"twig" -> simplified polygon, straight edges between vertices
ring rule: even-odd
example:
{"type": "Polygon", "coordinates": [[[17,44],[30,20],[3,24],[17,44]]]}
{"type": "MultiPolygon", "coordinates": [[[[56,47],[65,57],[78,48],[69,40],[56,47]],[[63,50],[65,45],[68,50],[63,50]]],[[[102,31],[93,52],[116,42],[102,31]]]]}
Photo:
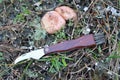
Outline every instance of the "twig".
{"type": "Polygon", "coordinates": [[[4,49],[6,53],[6,50],[11,52],[18,51],[22,51],[22,49],[12,47],[12,46],[5,45],[1,44],[0,47],[0,51],[3,51],[4,53],[4,49]]]}
{"type": "Polygon", "coordinates": [[[5,30],[11,30],[13,28],[18,28],[19,30],[19,27],[23,24],[15,24],[13,25],[1,26],[0,29],[0,31],[5,30]]]}
{"type": "Polygon", "coordinates": [[[92,64],[90,63],[86,65],[77,71],[73,72],[70,72],[70,74],[74,74],[79,73],[92,64]]]}
{"type": "Polygon", "coordinates": [[[90,11],[94,5],[98,0],[92,0],[92,1],[88,7],[88,10],[82,15],[84,15],[90,11]]]}

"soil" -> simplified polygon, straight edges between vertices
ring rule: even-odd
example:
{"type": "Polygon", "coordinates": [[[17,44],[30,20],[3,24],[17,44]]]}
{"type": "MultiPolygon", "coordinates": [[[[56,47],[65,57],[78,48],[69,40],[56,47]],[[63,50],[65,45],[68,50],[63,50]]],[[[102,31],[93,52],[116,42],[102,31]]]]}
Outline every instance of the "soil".
{"type": "MultiPolygon", "coordinates": [[[[119,42],[120,32],[119,34],[120,26],[119,28],[120,22],[120,0],[65,0],[0,0],[0,64],[0,80],[119,80],[120,75],[119,64],[120,66],[119,53],[119,49],[120,44],[119,42]],[[73,60],[70,60],[66,59],[67,66],[61,67],[59,71],[51,72],[49,67],[53,66],[51,62],[47,60],[43,61],[31,59],[32,60],[26,60],[17,64],[13,64],[14,60],[19,56],[23,54],[33,50],[38,49],[47,45],[52,45],[55,43],[62,42],[62,41],[74,39],[84,35],[84,32],[81,30],[85,28],[89,28],[90,30],[89,34],[103,33],[105,37],[105,43],[97,46],[93,48],[78,49],[68,52],[55,54],[44,56],[46,58],[50,60],[52,56],[58,56],[66,54],[65,55],[65,56],[72,59],[73,60]],[[46,12],[54,10],[56,7],[64,5],[65,5],[70,7],[76,11],[78,18],[76,22],[72,22],[68,21],[65,27],[62,31],[52,35],[45,32],[41,30],[40,22],[42,17],[46,12]],[[105,10],[110,6],[115,9],[112,11],[114,9],[105,10]],[[60,34],[64,32],[64,35],[60,34]],[[86,8],[88,10],[85,10],[85,6],[86,8]],[[116,14],[115,12],[116,9],[116,14]],[[36,31],[39,30],[38,32],[36,31]]],[[[43,57],[41,60],[44,59],[43,57]]]]}

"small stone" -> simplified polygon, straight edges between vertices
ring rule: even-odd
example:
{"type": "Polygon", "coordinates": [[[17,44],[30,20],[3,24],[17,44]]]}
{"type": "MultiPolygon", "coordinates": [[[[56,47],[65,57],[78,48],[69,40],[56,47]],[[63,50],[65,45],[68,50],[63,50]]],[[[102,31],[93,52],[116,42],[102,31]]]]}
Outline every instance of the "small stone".
{"type": "Polygon", "coordinates": [[[83,11],[84,9],[85,13],[88,9],[88,7],[84,7],[83,11]]]}
{"type": "Polygon", "coordinates": [[[83,27],[83,34],[85,34],[85,35],[90,33],[90,31],[91,31],[89,27],[85,27],[84,29],[83,27]]]}

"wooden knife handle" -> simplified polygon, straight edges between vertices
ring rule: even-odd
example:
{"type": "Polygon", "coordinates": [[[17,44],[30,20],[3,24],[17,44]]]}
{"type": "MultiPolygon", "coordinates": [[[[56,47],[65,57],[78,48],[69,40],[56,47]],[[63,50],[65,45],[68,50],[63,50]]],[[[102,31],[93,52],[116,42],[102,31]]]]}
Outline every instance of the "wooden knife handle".
{"type": "Polygon", "coordinates": [[[44,48],[46,54],[56,52],[60,52],[67,51],[79,48],[90,47],[95,46],[96,45],[93,34],[88,34],[90,35],[86,35],[76,39],[72,40],[65,41],[54,45],[49,46],[44,48]]]}

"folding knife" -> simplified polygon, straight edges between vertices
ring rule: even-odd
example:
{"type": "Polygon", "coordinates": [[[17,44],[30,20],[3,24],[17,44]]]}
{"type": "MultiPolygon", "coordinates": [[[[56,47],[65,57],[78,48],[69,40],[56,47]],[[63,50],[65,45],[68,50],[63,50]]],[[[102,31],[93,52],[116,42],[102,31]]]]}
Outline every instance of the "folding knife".
{"type": "Polygon", "coordinates": [[[71,50],[76,49],[87,47],[89,47],[96,46],[98,42],[100,44],[104,43],[104,39],[103,41],[104,38],[101,34],[96,37],[92,34],[88,34],[90,35],[86,35],[76,39],[66,41],[53,45],[49,46],[39,49],[33,51],[23,54],[17,58],[16,59],[14,62],[14,64],[15,64],[23,60],[27,59],[31,59],[32,58],[38,60],[45,55],[50,54],[48,53],[60,52],[67,51],[71,50]]]}

